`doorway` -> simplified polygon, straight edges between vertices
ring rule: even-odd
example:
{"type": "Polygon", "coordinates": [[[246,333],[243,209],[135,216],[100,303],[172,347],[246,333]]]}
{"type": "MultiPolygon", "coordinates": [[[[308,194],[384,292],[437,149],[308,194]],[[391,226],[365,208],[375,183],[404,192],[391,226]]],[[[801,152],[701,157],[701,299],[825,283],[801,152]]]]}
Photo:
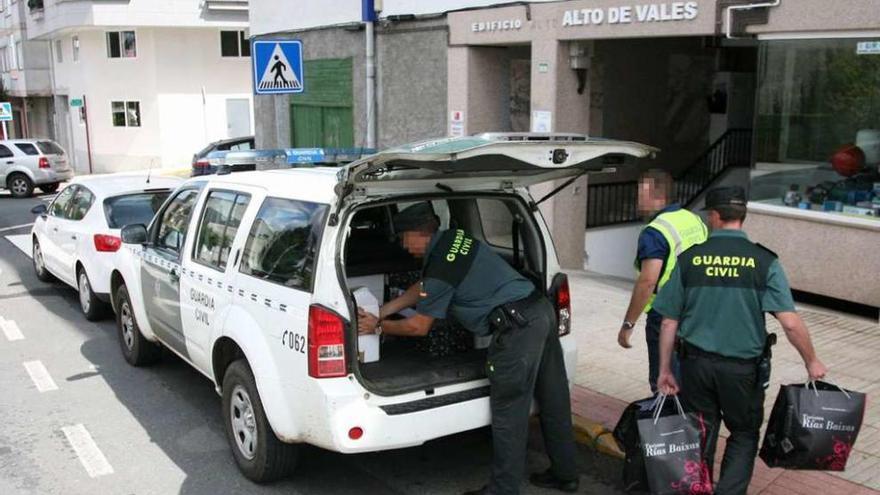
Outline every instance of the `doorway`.
{"type": "Polygon", "coordinates": [[[227,138],[234,138],[248,136],[252,135],[250,112],[250,103],[248,99],[244,98],[234,98],[226,100],[227,130],[227,138]]]}

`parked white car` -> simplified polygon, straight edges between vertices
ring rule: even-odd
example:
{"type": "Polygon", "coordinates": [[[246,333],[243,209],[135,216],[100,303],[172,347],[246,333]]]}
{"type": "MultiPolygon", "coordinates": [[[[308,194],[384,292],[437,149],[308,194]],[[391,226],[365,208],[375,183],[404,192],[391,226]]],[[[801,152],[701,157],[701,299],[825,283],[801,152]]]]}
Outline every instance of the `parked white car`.
{"type": "Polygon", "coordinates": [[[38,187],[46,193],[52,193],[58,190],[60,182],[71,179],[74,175],[74,171],[68,162],[65,152],[58,144],[53,141],[44,139],[18,139],[16,140],[0,140],[0,189],[4,188],[9,190],[13,196],[18,198],[29,197],[33,194],[34,187],[38,187]]]}
{"type": "Polygon", "coordinates": [[[33,264],[37,277],[44,282],[57,278],[78,290],[81,308],[87,319],[96,320],[106,315],[110,300],[110,278],[121,243],[120,228],[127,224],[148,222],[173,189],[183,182],[182,178],[151,175],[144,173],[128,173],[77,177],[60,192],[48,206],[41,204],[31,210],[38,215],[32,228],[33,264]]]}
{"type": "Polygon", "coordinates": [[[574,374],[577,351],[571,328],[568,280],[560,271],[550,234],[526,186],[620,164],[654,153],[653,148],[633,143],[588,139],[582,136],[487,135],[439,140],[386,151],[342,167],[316,167],[207,176],[190,179],[171,196],[150,224],[123,227],[120,267],[112,282],[122,355],[135,367],[153,362],[162,346],[172,351],[211,380],[222,397],[222,415],[233,456],[246,478],[264,482],[286,475],[297,461],[297,444],[307,443],[345,454],[415,446],[433,439],[490,424],[489,389],[485,371],[487,341],[464,334],[471,342],[432,356],[406,338],[385,338],[374,361],[358,334],[353,290],[366,288],[382,304],[419,278],[420,263],[400,247],[390,220],[396,211],[415,201],[430,201],[444,228],[460,228],[488,245],[541,287],[556,305],[561,341],[569,377],[574,374]]]}

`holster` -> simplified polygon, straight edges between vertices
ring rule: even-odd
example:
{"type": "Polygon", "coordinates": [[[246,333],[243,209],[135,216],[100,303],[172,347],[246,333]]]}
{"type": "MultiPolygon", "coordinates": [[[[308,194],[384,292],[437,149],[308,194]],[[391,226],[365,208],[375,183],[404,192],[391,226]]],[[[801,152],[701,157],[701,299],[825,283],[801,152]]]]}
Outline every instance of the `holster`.
{"type": "Polygon", "coordinates": [[[763,351],[757,365],[757,375],[756,386],[763,389],[767,389],[770,383],[771,369],[772,347],[777,343],[777,335],[774,333],[769,333],[766,339],[763,351]]]}

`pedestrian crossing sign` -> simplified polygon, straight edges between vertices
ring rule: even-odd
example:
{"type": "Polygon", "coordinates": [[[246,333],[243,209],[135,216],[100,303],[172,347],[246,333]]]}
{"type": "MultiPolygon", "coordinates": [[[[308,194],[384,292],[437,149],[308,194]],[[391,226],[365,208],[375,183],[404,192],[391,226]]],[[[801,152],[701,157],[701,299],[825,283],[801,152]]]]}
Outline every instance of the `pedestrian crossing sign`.
{"type": "Polygon", "coordinates": [[[253,42],[252,59],[255,94],[262,94],[302,93],[304,89],[303,78],[302,43],[298,40],[257,40],[253,42]]]}

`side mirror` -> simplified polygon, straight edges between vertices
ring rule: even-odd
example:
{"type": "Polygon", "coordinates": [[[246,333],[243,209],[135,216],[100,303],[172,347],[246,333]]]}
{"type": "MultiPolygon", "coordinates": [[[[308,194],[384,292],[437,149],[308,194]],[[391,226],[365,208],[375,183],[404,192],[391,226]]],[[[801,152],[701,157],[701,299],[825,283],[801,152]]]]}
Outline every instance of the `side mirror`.
{"type": "Polygon", "coordinates": [[[36,215],[45,215],[48,211],[48,207],[44,204],[42,203],[35,206],[31,209],[31,213],[32,213],[36,215]]]}
{"type": "Polygon", "coordinates": [[[145,244],[147,241],[147,228],[142,224],[125,225],[121,230],[121,238],[123,243],[128,244],[145,244]]]}

